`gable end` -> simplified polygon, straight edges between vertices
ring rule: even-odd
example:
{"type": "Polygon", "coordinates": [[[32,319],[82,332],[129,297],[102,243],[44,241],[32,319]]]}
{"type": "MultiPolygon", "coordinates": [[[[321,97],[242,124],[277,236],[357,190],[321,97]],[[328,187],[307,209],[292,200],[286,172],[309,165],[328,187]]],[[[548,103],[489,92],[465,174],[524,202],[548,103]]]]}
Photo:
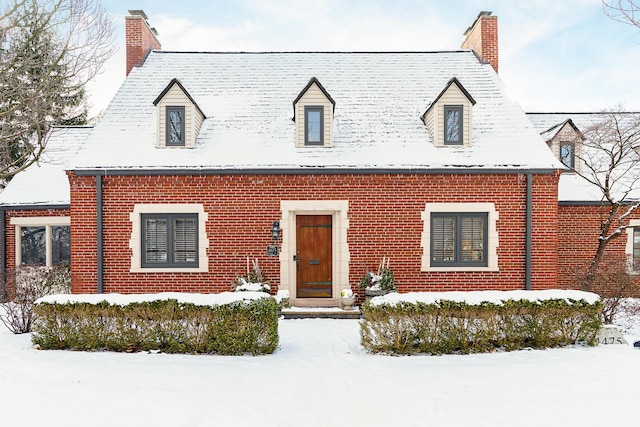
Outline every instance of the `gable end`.
{"type": "Polygon", "coordinates": [[[153,103],[157,108],[158,138],[157,144],[158,148],[175,147],[193,148],[202,124],[206,117],[198,105],[178,79],[174,78],[170,82],[155,100],[153,103]],[[170,125],[170,114],[177,114],[177,116],[171,116],[179,126],[177,131],[179,135],[170,135],[172,127],[170,125]]]}
{"type": "Polygon", "coordinates": [[[313,77],[299,94],[293,102],[294,111],[294,115],[293,119],[296,124],[295,129],[295,147],[307,147],[311,146],[322,147],[332,147],[333,121],[335,106],[335,102],[317,78],[313,77]]]}
{"type": "Polygon", "coordinates": [[[477,103],[456,77],[452,77],[448,82],[443,89],[431,103],[421,118],[423,122],[427,127],[436,146],[458,145],[467,146],[471,145],[472,106],[477,103]],[[446,136],[452,128],[452,125],[458,134],[455,138],[450,138],[446,136]],[[449,117],[455,118],[454,123],[448,122],[449,117]]]}

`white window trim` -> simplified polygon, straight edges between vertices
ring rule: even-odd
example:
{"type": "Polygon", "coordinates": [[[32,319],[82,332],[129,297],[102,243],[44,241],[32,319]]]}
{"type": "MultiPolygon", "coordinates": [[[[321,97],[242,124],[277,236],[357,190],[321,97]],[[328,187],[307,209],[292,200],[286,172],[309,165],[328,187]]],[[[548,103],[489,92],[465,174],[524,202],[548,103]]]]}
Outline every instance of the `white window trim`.
{"type": "Polygon", "coordinates": [[[209,242],[206,232],[206,223],[208,219],[208,214],[206,213],[202,204],[136,204],[132,213],[130,213],[130,221],[132,225],[131,237],[129,243],[129,247],[132,251],[130,272],[159,273],[177,273],[208,272],[208,261],[207,250],[209,247],[209,242]],[[156,268],[142,267],[141,240],[141,228],[142,230],[141,218],[142,214],[180,214],[182,213],[193,213],[198,214],[198,230],[199,234],[198,239],[198,267],[178,268],[156,268]]]}
{"type": "Polygon", "coordinates": [[[46,267],[53,267],[52,256],[52,238],[51,228],[54,226],[70,226],[70,216],[49,216],[47,217],[15,217],[10,219],[10,224],[15,226],[15,266],[18,267],[22,264],[22,257],[21,250],[22,246],[21,237],[21,227],[45,227],[46,267]]]}
{"type": "Polygon", "coordinates": [[[633,234],[634,228],[640,227],[640,219],[633,219],[629,221],[629,224],[625,231],[627,235],[627,241],[625,247],[625,254],[627,257],[628,262],[627,265],[627,272],[630,274],[639,275],[640,271],[636,270],[633,270],[633,234]]]}
{"type": "Polygon", "coordinates": [[[421,245],[423,249],[423,254],[421,262],[421,271],[426,272],[450,272],[499,271],[497,250],[499,241],[497,230],[498,212],[496,211],[494,203],[425,203],[425,209],[421,215],[424,225],[421,240],[421,245]],[[436,267],[432,267],[430,261],[431,239],[430,235],[431,231],[431,214],[439,212],[472,213],[487,213],[487,225],[488,229],[487,244],[487,267],[481,267],[476,266],[470,267],[461,267],[457,266],[447,267],[440,266],[436,267]]]}

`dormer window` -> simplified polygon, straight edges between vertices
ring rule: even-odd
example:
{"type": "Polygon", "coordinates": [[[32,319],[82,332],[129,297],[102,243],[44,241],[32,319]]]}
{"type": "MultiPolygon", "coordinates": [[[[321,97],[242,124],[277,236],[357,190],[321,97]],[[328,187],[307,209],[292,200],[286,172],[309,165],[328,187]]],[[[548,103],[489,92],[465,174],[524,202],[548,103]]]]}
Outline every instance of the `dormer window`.
{"type": "Polygon", "coordinates": [[[321,106],[305,106],[305,145],[324,145],[323,139],[324,129],[323,123],[324,121],[324,108],[321,106]]]}
{"type": "Polygon", "coordinates": [[[575,167],[575,145],[573,142],[561,141],[559,149],[560,149],[560,159],[563,164],[569,168],[574,169],[575,167]]]}
{"type": "Polygon", "coordinates": [[[166,106],[166,146],[185,146],[185,107],[181,106],[166,106]]]}
{"type": "Polygon", "coordinates": [[[463,105],[457,105],[453,106],[449,105],[444,105],[444,121],[445,125],[444,128],[445,132],[444,137],[444,145],[462,145],[463,141],[462,137],[463,133],[462,131],[463,123],[462,119],[463,115],[463,105]]]}
{"type": "Polygon", "coordinates": [[[178,147],[191,148],[195,147],[195,142],[203,122],[207,118],[183,85],[176,79],[172,79],[168,85],[156,99],[153,104],[157,107],[157,120],[158,124],[157,129],[158,134],[157,143],[158,148],[178,147]]]}
{"type": "Polygon", "coordinates": [[[446,84],[444,88],[439,94],[431,103],[421,118],[427,127],[435,146],[441,147],[448,146],[471,146],[471,118],[472,108],[476,102],[462,85],[458,79],[454,77],[446,84]]]}
{"type": "Polygon", "coordinates": [[[564,172],[576,172],[580,173],[581,169],[582,144],[585,138],[581,131],[578,129],[571,119],[568,119],[563,122],[557,124],[553,126],[545,131],[541,132],[541,135],[554,154],[564,165],[568,169],[564,172]]]}
{"type": "Polygon", "coordinates": [[[295,143],[296,147],[330,147],[332,144],[333,124],[333,115],[335,107],[335,102],[329,94],[314,76],[308,83],[299,94],[293,102],[294,111],[294,115],[293,119],[296,124],[295,129],[295,143]]]}

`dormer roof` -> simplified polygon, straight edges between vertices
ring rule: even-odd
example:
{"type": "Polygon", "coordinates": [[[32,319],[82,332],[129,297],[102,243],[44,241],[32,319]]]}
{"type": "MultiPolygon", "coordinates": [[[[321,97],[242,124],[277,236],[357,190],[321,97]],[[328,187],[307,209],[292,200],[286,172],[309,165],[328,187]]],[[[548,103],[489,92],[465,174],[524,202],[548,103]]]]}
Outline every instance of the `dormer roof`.
{"type": "Polygon", "coordinates": [[[566,125],[570,126],[574,131],[577,137],[582,141],[586,140],[582,133],[574,123],[572,119],[569,118],[560,123],[557,124],[546,130],[540,133],[545,141],[550,141],[556,137],[562,130],[566,125]]]}
{"type": "Polygon", "coordinates": [[[424,121],[424,119],[427,114],[438,102],[447,91],[451,85],[455,85],[464,95],[468,99],[472,106],[476,104],[476,102],[474,99],[464,87],[456,77],[452,77],[445,86],[430,104],[427,109],[420,118],[424,121]]]}
{"type": "Polygon", "coordinates": [[[296,105],[305,94],[311,87],[311,86],[315,84],[328,100],[329,100],[333,107],[333,111],[335,111],[335,101],[316,77],[312,77],[306,85],[300,92],[297,96],[293,101],[294,114],[293,119],[295,122],[296,113],[295,115],[296,105]]]}
{"type": "Polygon", "coordinates": [[[165,96],[171,89],[176,84],[180,89],[191,102],[197,110],[203,117],[203,119],[206,119],[206,115],[204,113],[193,98],[180,81],[176,78],[172,78],[168,85],[166,86],[153,102],[153,105],[156,106],[165,96]]]}

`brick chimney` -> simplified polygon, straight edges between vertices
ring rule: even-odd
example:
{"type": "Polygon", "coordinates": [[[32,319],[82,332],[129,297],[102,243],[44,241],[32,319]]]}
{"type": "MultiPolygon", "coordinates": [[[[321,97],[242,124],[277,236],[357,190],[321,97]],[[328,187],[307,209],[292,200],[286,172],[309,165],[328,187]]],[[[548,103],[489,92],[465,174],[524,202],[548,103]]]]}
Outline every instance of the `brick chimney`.
{"type": "Polygon", "coordinates": [[[129,10],[129,16],[125,17],[126,58],[126,75],[128,75],[133,67],[142,65],[151,50],[157,50],[161,49],[161,45],[157,38],[158,34],[155,28],[150,27],[147,21],[148,17],[143,10],[129,10]]]}
{"type": "Polygon", "coordinates": [[[469,49],[475,52],[478,57],[485,63],[491,64],[497,74],[498,71],[499,58],[498,51],[498,21],[497,16],[491,16],[491,11],[481,11],[474,22],[465,32],[466,39],[461,46],[462,49],[469,49]]]}

